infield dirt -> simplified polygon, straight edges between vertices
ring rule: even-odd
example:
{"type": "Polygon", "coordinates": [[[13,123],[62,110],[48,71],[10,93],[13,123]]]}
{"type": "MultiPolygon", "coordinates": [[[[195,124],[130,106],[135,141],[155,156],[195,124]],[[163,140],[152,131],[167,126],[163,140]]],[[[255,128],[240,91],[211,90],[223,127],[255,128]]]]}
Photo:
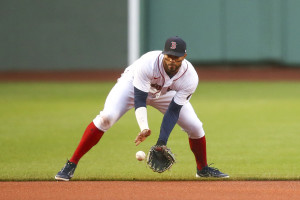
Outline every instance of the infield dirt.
{"type": "Polygon", "coordinates": [[[81,199],[90,200],[94,199],[125,200],[133,200],[131,199],[146,200],[160,199],[169,200],[197,200],[201,199],[218,200],[231,200],[235,199],[240,200],[258,200],[262,199],[267,200],[280,200],[286,199],[293,200],[299,199],[300,193],[300,181],[168,181],[160,182],[152,181],[148,182],[142,181],[81,181],[59,182],[53,181],[51,182],[0,182],[0,199],[5,200],[14,200],[18,199],[29,200],[35,200],[39,199],[48,200],[58,199],[73,200],[81,199]]]}

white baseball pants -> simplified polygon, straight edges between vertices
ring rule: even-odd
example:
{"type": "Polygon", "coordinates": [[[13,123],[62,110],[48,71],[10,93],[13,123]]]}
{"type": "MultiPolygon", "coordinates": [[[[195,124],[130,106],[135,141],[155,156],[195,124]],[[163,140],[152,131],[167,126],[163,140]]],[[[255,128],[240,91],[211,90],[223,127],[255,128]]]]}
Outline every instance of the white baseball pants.
{"type": "MultiPolygon", "coordinates": [[[[128,111],[134,107],[134,88],[131,80],[127,80],[125,77],[121,77],[111,90],[107,97],[104,105],[104,109],[95,117],[93,121],[96,127],[101,130],[105,132],[113,125],[128,111]]],[[[202,126],[202,123],[197,116],[190,102],[189,102],[182,106],[177,124],[188,134],[189,138],[193,139],[197,139],[203,137],[205,133],[202,126]]],[[[166,111],[172,99],[175,94],[175,91],[170,91],[163,95],[158,98],[151,98],[149,94],[147,100],[147,104],[157,109],[164,114],[166,111]]],[[[148,116],[149,119],[152,116],[148,116]]]]}

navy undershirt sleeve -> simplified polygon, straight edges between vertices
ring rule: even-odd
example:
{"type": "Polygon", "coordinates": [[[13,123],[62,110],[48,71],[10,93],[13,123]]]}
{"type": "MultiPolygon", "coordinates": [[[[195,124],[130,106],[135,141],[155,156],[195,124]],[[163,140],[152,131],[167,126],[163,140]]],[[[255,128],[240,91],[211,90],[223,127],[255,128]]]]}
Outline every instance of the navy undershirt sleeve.
{"type": "Polygon", "coordinates": [[[157,145],[166,145],[170,134],[178,120],[180,111],[182,107],[182,105],[179,105],[174,102],[174,100],[173,98],[163,118],[163,120],[161,126],[159,138],[157,142],[157,145]]]}
{"type": "Polygon", "coordinates": [[[146,100],[148,96],[148,93],[146,92],[144,92],[140,90],[135,87],[134,88],[134,99],[135,109],[139,108],[140,107],[146,107],[146,100]]]}

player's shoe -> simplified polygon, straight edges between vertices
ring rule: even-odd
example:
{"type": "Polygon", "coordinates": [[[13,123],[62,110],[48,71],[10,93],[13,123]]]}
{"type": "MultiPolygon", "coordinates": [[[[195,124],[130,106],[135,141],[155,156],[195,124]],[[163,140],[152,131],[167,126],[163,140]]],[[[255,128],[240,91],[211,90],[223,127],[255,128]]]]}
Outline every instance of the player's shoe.
{"type": "Polygon", "coordinates": [[[226,174],[221,172],[216,168],[210,167],[211,166],[207,166],[205,167],[200,170],[197,169],[196,177],[199,178],[199,177],[203,177],[210,178],[208,177],[215,178],[229,178],[229,175],[226,174]]]}
{"type": "Polygon", "coordinates": [[[68,181],[73,177],[74,173],[75,170],[77,166],[76,164],[71,162],[68,159],[67,162],[63,168],[59,171],[55,177],[56,180],[68,181]]]}

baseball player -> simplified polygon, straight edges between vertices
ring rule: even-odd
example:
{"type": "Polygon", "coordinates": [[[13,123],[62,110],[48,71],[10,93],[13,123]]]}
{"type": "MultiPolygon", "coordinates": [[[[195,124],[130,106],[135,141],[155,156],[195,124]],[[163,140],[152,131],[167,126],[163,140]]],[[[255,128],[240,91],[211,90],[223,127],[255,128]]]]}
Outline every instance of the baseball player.
{"type": "Polygon", "coordinates": [[[164,51],[150,51],[142,56],[126,69],[108,95],[105,102],[104,108],[87,127],[76,150],[71,158],[57,174],[54,179],[68,181],[72,178],[79,161],[94,145],[96,145],[106,131],[112,126],[128,111],[134,107],[137,122],[140,128],[140,132],[134,141],[137,146],[146,139],[151,133],[148,123],[147,116],[147,105],[158,109],[164,116],[161,124],[160,133],[157,141],[157,145],[166,145],[170,134],[176,123],[188,134],[190,148],[195,157],[196,163],[196,177],[209,177],[226,178],[230,176],[221,172],[217,169],[207,165],[206,144],[205,133],[202,126],[202,123],[197,116],[189,100],[196,89],[198,84],[198,76],[193,66],[189,61],[185,59],[187,55],[186,50],[186,43],[178,36],[166,39],[164,51]]]}

